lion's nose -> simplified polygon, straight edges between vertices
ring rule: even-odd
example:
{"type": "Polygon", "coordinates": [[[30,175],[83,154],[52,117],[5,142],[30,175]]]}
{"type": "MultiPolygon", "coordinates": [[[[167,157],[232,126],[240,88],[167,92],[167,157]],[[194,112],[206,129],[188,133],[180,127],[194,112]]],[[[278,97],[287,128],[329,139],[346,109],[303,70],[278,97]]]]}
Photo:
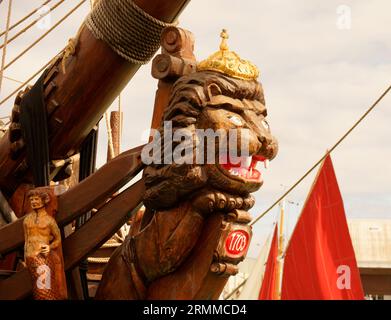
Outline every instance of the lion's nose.
{"type": "Polygon", "coordinates": [[[269,137],[258,137],[258,141],[260,142],[260,147],[257,152],[253,157],[255,156],[261,158],[271,160],[275,158],[278,152],[278,142],[276,138],[274,136],[270,135],[269,137]]]}

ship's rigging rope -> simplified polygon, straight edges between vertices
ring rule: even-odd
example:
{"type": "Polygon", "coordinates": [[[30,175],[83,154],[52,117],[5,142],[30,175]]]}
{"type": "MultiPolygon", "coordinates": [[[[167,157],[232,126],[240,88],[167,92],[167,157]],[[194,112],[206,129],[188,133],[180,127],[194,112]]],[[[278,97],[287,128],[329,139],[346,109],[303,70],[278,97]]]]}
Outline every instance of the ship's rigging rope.
{"type": "Polygon", "coordinates": [[[7,42],[9,29],[10,25],[10,21],[12,6],[12,0],[9,0],[9,4],[8,9],[6,24],[5,36],[4,40],[5,44],[2,49],[3,49],[2,56],[1,64],[0,69],[0,94],[1,92],[2,84],[4,69],[5,71],[5,62],[7,45],[6,44],[7,42]]]}
{"type": "MultiPolygon", "coordinates": [[[[35,9],[18,21],[11,26],[10,25],[9,31],[13,30],[13,29],[26,20],[32,16],[38,9],[52,1],[53,0],[47,0],[39,7],[35,9]]],[[[0,34],[0,37],[4,35],[6,31],[2,31],[0,34]]]]}
{"type": "MultiPolygon", "coordinates": [[[[8,40],[4,40],[4,43],[0,46],[0,50],[5,44],[9,44],[10,43],[33,26],[40,20],[45,16],[50,13],[54,10],[66,0],[61,0],[49,9],[51,10],[41,16],[37,19],[33,21],[28,25],[13,36],[9,39],[8,40]]],[[[10,27],[9,31],[11,31],[11,28],[13,27],[10,27]]],[[[45,5],[44,3],[43,5],[45,5]]]]}
{"type": "Polygon", "coordinates": [[[249,225],[253,225],[256,223],[269,212],[282,200],[293,190],[326,158],[328,154],[335,150],[346,137],[365,119],[368,115],[378,104],[388,93],[391,89],[391,84],[380,96],[367,110],[339,140],[328,150],[324,156],[323,156],[300,178],[281,196],[267,209],[261,214],[254,219],[249,225]]]}
{"type": "Polygon", "coordinates": [[[12,60],[4,67],[4,71],[6,69],[14,63],[20,58],[33,47],[38,43],[67,18],[74,12],[84,3],[86,2],[86,0],[82,0],[72,9],[64,16],[54,25],[46,32],[36,40],[12,60]]]}
{"type": "Polygon", "coordinates": [[[86,25],[95,37],[105,42],[119,55],[128,61],[137,64],[146,64],[153,56],[160,46],[160,40],[161,32],[165,27],[173,25],[159,20],[151,16],[141,9],[131,0],[113,0],[111,1],[98,1],[91,12],[86,19],[86,25]],[[148,33],[148,37],[144,36],[148,33]]]}
{"type": "Polygon", "coordinates": [[[3,78],[8,80],[22,84],[23,82],[13,78],[3,75],[3,78]]]}
{"type": "Polygon", "coordinates": [[[247,280],[248,279],[245,279],[225,297],[224,296],[224,300],[228,300],[241,288],[246,284],[247,280]]]}

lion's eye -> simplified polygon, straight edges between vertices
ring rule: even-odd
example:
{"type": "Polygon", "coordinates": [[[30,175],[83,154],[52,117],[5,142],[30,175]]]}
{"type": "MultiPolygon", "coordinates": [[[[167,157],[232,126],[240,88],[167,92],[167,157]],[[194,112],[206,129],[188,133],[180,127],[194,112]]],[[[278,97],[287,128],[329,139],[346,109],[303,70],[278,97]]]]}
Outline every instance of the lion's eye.
{"type": "Polygon", "coordinates": [[[263,125],[265,129],[269,129],[269,125],[266,120],[262,120],[262,125],[263,125]]]}
{"type": "Polygon", "coordinates": [[[242,126],[243,124],[241,119],[237,116],[228,116],[228,118],[231,122],[232,123],[237,126],[242,126]]]}

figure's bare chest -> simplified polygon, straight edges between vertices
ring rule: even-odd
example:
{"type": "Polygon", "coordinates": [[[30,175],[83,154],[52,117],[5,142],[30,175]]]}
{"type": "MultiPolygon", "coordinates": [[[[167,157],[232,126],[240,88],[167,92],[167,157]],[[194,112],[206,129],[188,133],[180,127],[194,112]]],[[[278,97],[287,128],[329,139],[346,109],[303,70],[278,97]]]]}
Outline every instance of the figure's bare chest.
{"type": "Polygon", "coordinates": [[[50,235],[51,231],[49,230],[51,230],[50,226],[51,222],[47,217],[37,217],[33,216],[27,221],[26,222],[26,226],[30,235],[39,235],[46,236],[50,235]]]}

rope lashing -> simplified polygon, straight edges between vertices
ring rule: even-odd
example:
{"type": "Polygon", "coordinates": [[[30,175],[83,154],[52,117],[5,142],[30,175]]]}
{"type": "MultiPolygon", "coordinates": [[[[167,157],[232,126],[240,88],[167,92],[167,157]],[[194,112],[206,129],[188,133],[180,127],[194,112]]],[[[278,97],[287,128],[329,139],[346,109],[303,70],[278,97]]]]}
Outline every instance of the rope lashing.
{"type": "Polygon", "coordinates": [[[5,71],[5,59],[6,55],[7,43],[8,36],[10,25],[10,21],[12,6],[12,0],[9,0],[8,11],[7,15],[6,26],[4,42],[5,43],[3,47],[2,48],[2,56],[0,70],[0,93],[1,91],[2,84],[4,69],[5,71]]]}
{"type": "Polygon", "coordinates": [[[65,75],[66,71],[66,61],[69,57],[74,55],[76,49],[76,45],[78,40],[78,36],[74,37],[76,38],[71,38],[68,40],[68,44],[65,48],[63,54],[62,60],[61,62],[62,70],[65,75]]]}
{"type": "Polygon", "coordinates": [[[100,0],[95,5],[93,9],[87,17],[85,21],[86,25],[95,37],[105,42],[119,55],[128,61],[137,64],[146,64],[153,56],[160,46],[160,38],[162,30],[166,27],[175,24],[166,23],[155,18],[145,12],[140,8],[131,0],[100,0]]]}
{"type": "Polygon", "coordinates": [[[90,263],[103,264],[107,264],[109,262],[110,258],[111,257],[88,257],[87,260],[90,263]]]}

